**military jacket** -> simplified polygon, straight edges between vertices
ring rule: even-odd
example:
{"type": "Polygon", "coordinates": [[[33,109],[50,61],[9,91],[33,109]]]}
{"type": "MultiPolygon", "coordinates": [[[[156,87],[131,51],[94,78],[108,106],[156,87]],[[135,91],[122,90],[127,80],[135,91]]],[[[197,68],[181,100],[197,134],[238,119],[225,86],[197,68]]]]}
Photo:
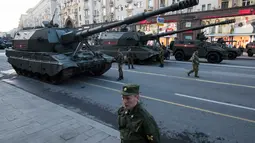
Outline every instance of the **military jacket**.
{"type": "Polygon", "coordinates": [[[193,64],[199,65],[199,59],[198,52],[194,52],[192,56],[192,60],[193,64]]]}
{"type": "Polygon", "coordinates": [[[127,58],[128,58],[132,59],[133,57],[133,55],[132,51],[127,51],[127,58]]]}
{"type": "Polygon", "coordinates": [[[118,121],[119,129],[120,133],[121,143],[159,143],[160,141],[160,136],[159,129],[153,117],[139,104],[132,110],[130,112],[129,110],[125,110],[122,106],[118,111],[118,121]]]}
{"type": "Polygon", "coordinates": [[[117,63],[122,64],[124,63],[124,55],[120,52],[119,51],[117,57],[115,57],[117,63]]]}

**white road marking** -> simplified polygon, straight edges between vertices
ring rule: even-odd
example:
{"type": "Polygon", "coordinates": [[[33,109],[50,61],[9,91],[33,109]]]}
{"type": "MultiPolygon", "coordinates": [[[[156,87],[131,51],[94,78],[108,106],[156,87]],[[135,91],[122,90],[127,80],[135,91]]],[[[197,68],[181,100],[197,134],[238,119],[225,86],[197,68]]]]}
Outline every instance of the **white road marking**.
{"type": "MultiPolygon", "coordinates": [[[[199,82],[210,83],[224,85],[235,86],[240,87],[251,88],[255,89],[255,86],[249,85],[239,84],[224,82],[215,81],[207,80],[199,79],[195,78],[191,78],[178,76],[169,75],[154,73],[146,72],[131,70],[122,70],[124,71],[136,73],[141,74],[143,74],[157,76],[172,78],[174,78],[186,80],[199,81],[199,82]]],[[[112,68],[110,69],[117,70],[117,68],[116,68],[112,68]]]]}
{"type": "MultiPolygon", "coordinates": [[[[209,66],[207,65],[212,66],[224,67],[237,68],[251,69],[255,69],[255,67],[249,66],[244,66],[232,65],[228,65],[216,64],[204,63],[200,63],[200,65],[205,65],[209,66]]],[[[178,63],[187,64],[191,64],[191,62],[187,62],[177,61],[166,61],[164,62],[173,63],[178,63]]]]}
{"type": "Polygon", "coordinates": [[[214,103],[223,105],[228,106],[239,108],[242,108],[243,109],[255,111],[255,108],[248,107],[239,105],[233,104],[222,102],[217,101],[208,99],[201,98],[187,95],[176,93],[175,94],[176,96],[185,97],[187,98],[194,99],[202,101],[214,103]]]}
{"type": "Polygon", "coordinates": [[[89,78],[98,80],[108,82],[117,84],[122,85],[126,84],[124,83],[115,81],[104,79],[99,78],[89,77],[89,78]]]}
{"type": "Polygon", "coordinates": [[[11,70],[0,71],[0,73],[4,74],[8,74],[8,75],[16,73],[14,69],[9,69],[11,70]]]}
{"type": "Polygon", "coordinates": [[[5,53],[0,53],[0,56],[5,56],[5,53]]]}

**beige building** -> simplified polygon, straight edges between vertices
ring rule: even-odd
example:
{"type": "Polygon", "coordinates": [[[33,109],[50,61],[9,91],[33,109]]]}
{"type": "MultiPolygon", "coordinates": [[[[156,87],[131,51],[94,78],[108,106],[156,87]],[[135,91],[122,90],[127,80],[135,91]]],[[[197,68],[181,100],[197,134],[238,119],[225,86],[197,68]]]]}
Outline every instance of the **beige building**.
{"type": "MultiPolygon", "coordinates": [[[[35,7],[31,8],[26,11],[26,14],[22,14],[20,18],[19,27],[19,28],[30,27],[42,26],[42,22],[45,21],[50,21],[52,18],[55,10],[56,10],[56,6],[57,4],[56,0],[41,0],[35,7]]],[[[53,20],[55,24],[56,23],[59,24],[58,17],[59,14],[57,12],[59,11],[56,11],[56,16],[55,17],[53,20]]]]}
{"type": "Polygon", "coordinates": [[[235,7],[246,6],[253,5],[255,4],[255,0],[218,0],[219,4],[219,8],[224,8],[222,9],[227,8],[235,7]]]}

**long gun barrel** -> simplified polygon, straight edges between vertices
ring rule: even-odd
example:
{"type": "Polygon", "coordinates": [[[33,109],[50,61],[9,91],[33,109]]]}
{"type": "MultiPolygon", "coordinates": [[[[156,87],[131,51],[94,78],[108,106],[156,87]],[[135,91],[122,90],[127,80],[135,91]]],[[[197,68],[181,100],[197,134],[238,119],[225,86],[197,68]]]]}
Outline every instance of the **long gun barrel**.
{"type": "Polygon", "coordinates": [[[146,35],[141,37],[141,41],[145,41],[158,39],[159,37],[168,36],[166,35],[171,35],[184,32],[189,31],[191,31],[203,29],[209,27],[220,25],[228,24],[233,23],[235,23],[235,19],[230,19],[232,20],[228,20],[212,24],[200,26],[192,28],[185,29],[181,30],[174,31],[162,33],[153,35],[146,35]]]}
{"type": "Polygon", "coordinates": [[[70,32],[65,34],[61,36],[61,39],[62,43],[71,43],[76,41],[80,41],[85,37],[91,36],[91,35],[102,32],[109,29],[123,25],[127,25],[141,21],[154,16],[172,11],[175,11],[191,7],[199,4],[199,0],[185,0],[180,2],[154,11],[148,12],[144,12],[125,19],[124,20],[108,24],[93,28],[86,30],[75,32],[70,32]]]}

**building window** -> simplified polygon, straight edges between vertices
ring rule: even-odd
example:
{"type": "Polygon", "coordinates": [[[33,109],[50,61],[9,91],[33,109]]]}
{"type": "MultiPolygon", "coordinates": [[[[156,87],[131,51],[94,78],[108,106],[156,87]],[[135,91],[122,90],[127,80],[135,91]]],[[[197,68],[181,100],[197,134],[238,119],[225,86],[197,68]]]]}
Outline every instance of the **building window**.
{"type": "Polygon", "coordinates": [[[79,18],[81,22],[81,15],[79,15],[79,18]]]}
{"type": "Polygon", "coordinates": [[[202,5],[202,11],[205,11],[206,9],[206,5],[202,5]]]}
{"type": "Polygon", "coordinates": [[[249,6],[250,4],[250,0],[242,0],[242,6],[249,6]]]}
{"type": "Polygon", "coordinates": [[[227,1],[225,1],[221,3],[221,8],[223,9],[228,8],[229,2],[227,1]]]}
{"type": "Polygon", "coordinates": [[[87,10],[85,10],[85,17],[89,17],[88,16],[89,11],[87,10]]]}
{"type": "Polygon", "coordinates": [[[211,4],[207,4],[207,10],[211,10],[211,4]]]}
{"type": "Polygon", "coordinates": [[[187,11],[188,13],[192,12],[193,8],[191,7],[192,8],[188,8],[187,11]]]}

